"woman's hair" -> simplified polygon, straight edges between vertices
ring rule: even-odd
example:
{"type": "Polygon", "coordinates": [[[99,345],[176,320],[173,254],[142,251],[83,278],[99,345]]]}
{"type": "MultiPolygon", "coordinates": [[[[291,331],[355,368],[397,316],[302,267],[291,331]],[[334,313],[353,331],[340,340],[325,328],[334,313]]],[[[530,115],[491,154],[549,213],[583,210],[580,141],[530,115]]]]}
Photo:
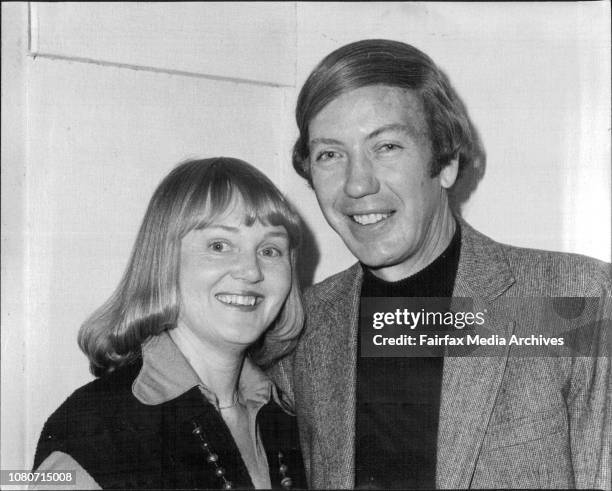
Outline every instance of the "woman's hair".
{"type": "Polygon", "coordinates": [[[447,77],[425,53],[410,45],[396,41],[380,39],[369,39],[348,44],[330,53],[314,69],[301,89],[296,106],[296,121],[300,133],[293,150],[293,165],[296,171],[312,185],[309,158],[309,126],[314,117],[328,104],[341,95],[358,88],[374,85],[388,85],[414,91],[422,103],[426,115],[433,156],[430,176],[435,177],[454,158],[458,158],[460,174],[467,167],[479,167],[484,165],[484,151],[476,131],[459,96],[452,87],[447,77]]]}
{"type": "Polygon", "coordinates": [[[108,300],[82,324],[78,338],[79,346],[89,359],[91,372],[99,377],[133,361],[140,356],[142,344],[150,337],[176,326],[180,304],[179,279],[181,239],[192,230],[205,227],[228,210],[238,198],[244,203],[246,225],[252,225],[255,221],[274,226],[283,226],[288,232],[292,273],[291,287],[288,297],[274,322],[259,342],[250,348],[250,354],[258,364],[265,366],[287,353],[294,347],[303,324],[303,309],[296,271],[296,252],[300,242],[301,220],[274,184],[261,172],[249,164],[238,159],[219,157],[200,160],[191,160],[181,163],[166,176],[153,194],[142,223],[126,270],[117,288],[108,300]]]}

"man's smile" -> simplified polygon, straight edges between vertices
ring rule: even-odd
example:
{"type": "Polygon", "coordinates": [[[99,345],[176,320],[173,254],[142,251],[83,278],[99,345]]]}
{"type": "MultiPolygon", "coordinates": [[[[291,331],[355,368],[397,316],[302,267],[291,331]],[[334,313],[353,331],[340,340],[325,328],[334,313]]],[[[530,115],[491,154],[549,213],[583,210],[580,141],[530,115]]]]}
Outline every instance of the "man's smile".
{"type": "Polygon", "coordinates": [[[394,211],[390,212],[385,212],[383,213],[379,212],[363,214],[355,214],[349,215],[352,220],[360,225],[370,225],[378,223],[390,217],[394,212],[394,211]]]}

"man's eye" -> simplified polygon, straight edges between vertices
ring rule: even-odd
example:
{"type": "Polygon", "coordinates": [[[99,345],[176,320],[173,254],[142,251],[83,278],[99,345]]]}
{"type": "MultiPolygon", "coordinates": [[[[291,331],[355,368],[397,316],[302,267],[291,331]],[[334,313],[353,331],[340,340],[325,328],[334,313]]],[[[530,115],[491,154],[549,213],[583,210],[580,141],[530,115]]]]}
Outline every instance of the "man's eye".
{"type": "Polygon", "coordinates": [[[229,250],[230,248],[229,244],[225,242],[221,241],[214,241],[209,244],[209,249],[210,249],[214,252],[225,252],[229,250]]]}
{"type": "Polygon", "coordinates": [[[402,148],[398,145],[393,143],[386,143],[384,144],[379,146],[377,150],[380,152],[385,153],[392,152],[400,149],[402,148]]]}
{"type": "Polygon", "coordinates": [[[282,251],[278,248],[274,247],[267,247],[261,250],[261,252],[262,256],[267,257],[279,257],[283,255],[282,251]]]}

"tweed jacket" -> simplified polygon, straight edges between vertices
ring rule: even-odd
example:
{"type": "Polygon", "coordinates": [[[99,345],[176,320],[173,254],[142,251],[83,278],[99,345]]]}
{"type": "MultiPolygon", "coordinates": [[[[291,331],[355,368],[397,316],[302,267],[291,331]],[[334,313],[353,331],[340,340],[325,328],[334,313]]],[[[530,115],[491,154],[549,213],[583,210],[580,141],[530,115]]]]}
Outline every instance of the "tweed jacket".
{"type": "MultiPolygon", "coordinates": [[[[588,356],[513,357],[511,347],[504,348],[501,356],[445,357],[439,420],[436,473],[436,488],[611,488],[612,395],[609,351],[612,283],[609,265],[583,256],[517,248],[496,243],[462,222],[461,252],[453,296],[474,298],[474,310],[487,310],[491,329],[509,336],[516,329],[529,330],[537,335],[539,313],[532,309],[510,308],[503,300],[512,297],[595,297],[599,316],[602,320],[595,345],[601,350],[588,356]]],[[[271,375],[291,397],[297,414],[301,442],[309,485],[314,488],[350,488],[354,487],[356,354],[362,268],[356,265],[310,288],[305,295],[307,325],[296,350],[272,369],[271,375]]]]}

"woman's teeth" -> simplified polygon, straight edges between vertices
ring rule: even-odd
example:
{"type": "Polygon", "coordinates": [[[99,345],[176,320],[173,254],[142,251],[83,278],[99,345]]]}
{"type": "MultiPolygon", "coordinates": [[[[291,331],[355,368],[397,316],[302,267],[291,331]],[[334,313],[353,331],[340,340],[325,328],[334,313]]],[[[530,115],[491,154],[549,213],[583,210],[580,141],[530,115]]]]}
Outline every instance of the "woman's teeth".
{"type": "Polygon", "coordinates": [[[223,303],[231,305],[254,306],[257,303],[258,297],[249,295],[237,295],[219,294],[215,297],[223,303]]]}

